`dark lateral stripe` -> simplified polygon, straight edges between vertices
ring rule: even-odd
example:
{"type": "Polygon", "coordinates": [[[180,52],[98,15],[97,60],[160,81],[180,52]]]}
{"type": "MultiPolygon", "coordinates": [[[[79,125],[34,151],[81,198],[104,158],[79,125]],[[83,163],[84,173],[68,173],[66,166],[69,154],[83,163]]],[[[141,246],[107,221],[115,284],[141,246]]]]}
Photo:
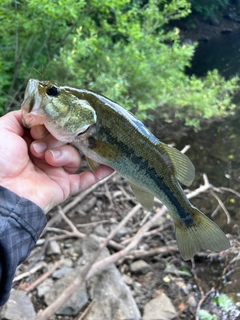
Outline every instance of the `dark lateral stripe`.
{"type": "Polygon", "coordinates": [[[186,211],[180,204],[174,193],[171,190],[161,179],[153,168],[149,168],[148,161],[142,157],[137,155],[136,154],[133,148],[127,147],[129,146],[115,137],[110,133],[108,128],[102,128],[99,132],[100,136],[104,136],[107,140],[107,143],[118,147],[119,151],[123,153],[136,165],[138,165],[139,169],[145,171],[148,178],[152,180],[158,186],[161,191],[163,191],[169,200],[177,210],[180,217],[187,226],[193,224],[193,220],[190,214],[186,212],[186,211]]]}

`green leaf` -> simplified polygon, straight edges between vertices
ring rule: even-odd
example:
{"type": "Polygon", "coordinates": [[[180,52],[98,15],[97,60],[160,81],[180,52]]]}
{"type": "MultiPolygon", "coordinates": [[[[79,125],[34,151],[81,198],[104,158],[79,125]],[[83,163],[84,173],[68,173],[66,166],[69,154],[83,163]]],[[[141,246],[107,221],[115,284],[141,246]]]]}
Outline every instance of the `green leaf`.
{"type": "Polygon", "coordinates": [[[217,320],[217,316],[215,315],[211,315],[207,310],[201,309],[200,308],[198,315],[200,320],[217,320]]]}
{"type": "Polygon", "coordinates": [[[230,311],[233,306],[233,303],[231,299],[225,294],[220,294],[218,298],[217,299],[217,303],[221,309],[222,309],[226,312],[230,311]]]}

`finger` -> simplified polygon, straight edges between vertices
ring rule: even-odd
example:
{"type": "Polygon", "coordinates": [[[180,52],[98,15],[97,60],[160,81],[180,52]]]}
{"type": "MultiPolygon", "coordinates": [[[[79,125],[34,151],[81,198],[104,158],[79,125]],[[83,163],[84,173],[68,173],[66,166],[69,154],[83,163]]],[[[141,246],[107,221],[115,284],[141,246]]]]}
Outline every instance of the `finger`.
{"type": "Polygon", "coordinates": [[[45,152],[49,149],[54,149],[64,145],[66,144],[54,138],[51,134],[47,134],[43,139],[39,140],[33,141],[30,147],[31,152],[35,157],[40,158],[44,158],[45,156],[45,152]]]}
{"type": "Polygon", "coordinates": [[[0,118],[0,123],[2,128],[6,129],[20,136],[23,136],[24,132],[22,121],[21,110],[17,110],[19,111],[13,111],[6,114],[0,118]]]}
{"type": "Polygon", "coordinates": [[[30,129],[31,135],[34,140],[39,140],[45,138],[49,133],[45,126],[43,125],[39,125],[35,126],[30,129]]]}
{"type": "Polygon", "coordinates": [[[78,175],[72,175],[68,178],[70,178],[70,195],[73,195],[83,191],[90,187],[96,183],[101,179],[105,178],[113,173],[114,171],[113,169],[104,165],[100,165],[97,170],[97,176],[92,172],[88,170],[83,172],[78,175]]]}
{"type": "Polygon", "coordinates": [[[72,146],[68,145],[66,145],[53,149],[47,150],[45,153],[45,159],[47,163],[53,166],[59,167],[63,167],[68,173],[75,173],[79,168],[81,164],[81,157],[77,149],[72,146]]]}

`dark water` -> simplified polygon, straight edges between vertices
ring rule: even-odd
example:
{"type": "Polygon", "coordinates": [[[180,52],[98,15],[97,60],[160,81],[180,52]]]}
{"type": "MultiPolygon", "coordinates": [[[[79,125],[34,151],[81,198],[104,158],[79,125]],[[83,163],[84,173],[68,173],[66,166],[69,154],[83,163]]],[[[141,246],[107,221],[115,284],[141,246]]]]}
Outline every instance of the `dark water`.
{"type": "MultiPolygon", "coordinates": [[[[236,115],[217,121],[208,122],[201,131],[197,133],[191,132],[178,141],[180,147],[188,143],[192,146],[188,155],[195,164],[197,176],[195,180],[200,181],[202,173],[206,173],[211,183],[216,186],[223,186],[234,190],[240,193],[240,92],[234,97],[234,102],[239,106],[236,111],[236,115]]],[[[192,68],[187,72],[200,77],[205,76],[208,70],[218,69],[219,73],[227,79],[240,74],[240,30],[229,34],[222,35],[208,42],[199,44],[192,62],[192,68]]],[[[223,213],[219,214],[215,220],[225,232],[239,238],[240,222],[240,198],[233,193],[229,192],[224,192],[220,196],[231,217],[231,223],[226,225],[226,218],[223,213]]],[[[240,278],[239,280],[240,270],[239,263],[236,263],[226,278],[226,282],[219,284],[219,289],[227,294],[236,304],[239,311],[240,309],[240,278]]],[[[216,201],[208,197],[202,205],[203,209],[212,212],[217,204],[216,201]]],[[[203,271],[210,274],[210,278],[214,279],[214,275],[211,271],[211,264],[203,271]]],[[[228,319],[240,319],[234,315],[228,319]]],[[[201,199],[196,205],[201,207],[201,199]]]]}
{"type": "Polygon", "coordinates": [[[200,77],[206,75],[208,70],[218,69],[221,75],[228,79],[236,75],[240,75],[240,29],[231,33],[224,34],[214,38],[207,42],[200,42],[197,48],[194,56],[192,62],[192,68],[187,72],[190,74],[194,74],[200,77]]]}
{"type": "MultiPolygon", "coordinates": [[[[175,142],[178,149],[182,149],[186,145],[190,145],[191,147],[187,154],[194,164],[196,171],[196,178],[191,189],[197,188],[201,184],[203,184],[202,175],[206,173],[211,184],[217,187],[225,187],[236,191],[240,193],[240,96],[239,101],[235,98],[235,103],[239,105],[234,116],[229,117],[217,120],[210,120],[203,123],[200,131],[195,133],[193,129],[186,129],[183,124],[174,122],[170,124],[161,126],[160,121],[156,121],[153,131],[159,139],[166,143],[175,142]]],[[[200,77],[204,76],[208,70],[218,69],[219,73],[227,79],[240,74],[240,30],[233,33],[222,35],[208,42],[199,44],[192,62],[192,68],[187,73],[194,74],[200,77]]],[[[225,261],[213,263],[209,261],[199,262],[196,263],[197,268],[202,271],[197,274],[201,279],[204,290],[210,290],[212,286],[225,293],[232,298],[237,305],[238,310],[240,310],[240,263],[233,264],[228,275],[223,282],[223,278],[216,276],[214,269],[218,270],[220,275],[224,268],[234,256],[236,256],[239,249],[238,245],[234,253],[228,255],[230,256],[225,261]]],[[[225,191],[221,193],[217,193],[231,216],[231,223],[227,224],[227,219],[224,211],[220,208],[214,219],[225,233],[231,234],[232,239],[239,239],[240,229],[240,198],[235,194],[229,191],[225,191]]],[[[192,203],[209,216],[219,206],[217,201],[209,192],[193,199],[192,203]]],[[[223,319],[239,319],[235,313],[232,315],[223,319]]]]}

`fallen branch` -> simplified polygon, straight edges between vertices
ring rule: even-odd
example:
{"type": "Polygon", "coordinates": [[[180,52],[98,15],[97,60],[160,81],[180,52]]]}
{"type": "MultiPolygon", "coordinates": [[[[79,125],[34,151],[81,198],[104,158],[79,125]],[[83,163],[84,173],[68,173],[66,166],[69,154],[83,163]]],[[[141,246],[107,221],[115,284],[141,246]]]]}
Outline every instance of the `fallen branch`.
{"type": "Polygon", "coordinates": [[[24,279],[22,278],[25,278],[35,273],[39,270],[47,266],[48,265],[44,262],[41,262],[30,270],[17,276],[13,279],[13,283],[14,282],[24,279]]]}
{"type": "Polygon", "coordinates": [[[74,293],[76,289],[83,285],[84,283],[88,278],[87,276],[89,272],[95,264],[94,263],[98,257],[103,248],[107,245],[109,240],[113,238],[117,233],[127,222],[132,216],[136,214],[136,213],[141,207],[140,203],[131,210],[128,214],[119,224],[109,235],[100,245],[98,250],[96,251],[91,260],[82,272],[82,274],[75,279],[63,292],[54,302],[43,311],[38,314],[36,318],[36,320],[46,320],[50,318],[62,305],[65,301],[67,299],[74,293]]]}
{"type": "Polygon", "coordinates": [[[60,260],[58,261],[57,261],[51,269],[45,273],[35,281],[28,286],[25,290],[28,294],[31,291],[42,282],[46,279],[61,265],[62,261],[60,260]]]}
{"type": "MultiPolygon", "coordinates": [[[[119,224],[100,245],[98,250],[96,251],[88,265],[84,268],[82,272],[62,293],[55,301],[37,316],[36,320],[42,320],[49,319],[62,305],[66,299],[68,299],[75,290],[84,284],[84,282],[107,267],[110,264],[114,264],[120,259],[125,259],[127,254],[138,245],[146,233],[151,227],[161,216],[167,212],[166,207],[163,207],[157,211],[157,212],[149,221],[145,223],[131,239],[129,244],[121,250],[103,259],[96,262],[97,259],[101,251],[111,240],[117,233],[127,222],[134,215],[141,209],[141,205],[137,204],[127,215],[119,224]]],[[[205,191],[212,188],[212,186],[209,182],[206,175],[204,175],[204,185],[192,192],[187,195],[188,198],[192,198],[205,191]]],[[[77,200],[73,203],[73,202],[62,209],[60,209],[61,214],[64,218],[66,212],[80,201],[79,199],[84,199],[81,193],[81,197],[77,197],[77,200]]],[[[69,219],[64,219],[70,226],[73,231],[73,234],[80,234],[76,227],[69,224],[69,219]]],[[[168,249],[176,250],[176,247],[170,247],[169,245],[168,249]]],[[[166,253],[166,247],[161,251],[166,253]]],[[[161,252],[160,248],[158,248],[158,252],[161,252]]],[[[101,185],[104,182],[100,181],[101,185]]],[[[88,193],[92,192],[91,189],[88,193]]],[[[87,195],[85,193],[84,197],[87,195]]]]}

